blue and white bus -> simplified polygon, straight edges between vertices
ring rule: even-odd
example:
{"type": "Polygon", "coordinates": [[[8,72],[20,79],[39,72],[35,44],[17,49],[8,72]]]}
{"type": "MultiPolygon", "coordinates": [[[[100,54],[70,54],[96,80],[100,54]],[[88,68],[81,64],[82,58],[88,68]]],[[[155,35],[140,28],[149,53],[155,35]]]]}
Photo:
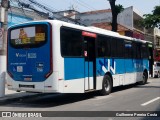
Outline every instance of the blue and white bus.
{"type": "Polygon", "coordinates": [[[148,42],[131,38],[129,37],[122,36],[117,33],[109,31],[94,27],[86,27],[56,20],[48,20],[44,21],[39,21],[26,23],[13,26],[9,28],[8,33],[7,56],[7,84],[9,89],[19,91],[29,91],[33,92],[54,93],[82,93],[99,90],[103,94],[109,94],[114,86],[118,86],[127,85],[139,82],[139,83],[144,84],[146,83],[149,76],[149,72],[151,68],[152,64],[150,63],[151,59],[152,44],[148,42]]]}

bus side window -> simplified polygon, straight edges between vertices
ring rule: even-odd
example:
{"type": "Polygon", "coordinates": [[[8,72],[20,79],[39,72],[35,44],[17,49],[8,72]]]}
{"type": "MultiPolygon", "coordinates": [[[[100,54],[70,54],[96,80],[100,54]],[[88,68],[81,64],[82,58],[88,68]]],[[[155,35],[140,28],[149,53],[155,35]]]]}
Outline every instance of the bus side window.
{"type": "Polygon", "coordinates": [[[133,51],[132,46],[132,41],[129,41],[125,40],[124,43],[124,48],[125,58],[133,58],[133,54],[132,49],[133,51]]]}
{"type": "Polygon", "coordinates": [[[82,48],[83,48],[81,31],[80,30],[72,29],[64,27],[61,27],[60,33],[61,47],[61,55],[64,57],[82,57],[83,55],[82,48]]]}
{"type": "Polygon", "coordinates": [[[123,58],[124,56],[124,40],[117,38],[116,37],[117,41],[117,57],[123,58]]]}
{"type": "Polygon", "coordinates": [[[137,47],[135,42],[132,42],[132,50],[133,58],[136,59],[137,57],[137,47]]]}
{"type": "Polygon", "coordinates": [[[97,47],[98,51],[97,50],[98,54],[98,57],[110,57],[110,37],[106,36],[108,37],[99,35],[98,38],[98,43],[97,47]]]}
{"type": "Polygon", "coordinates": [[[149,58],[148,55],[149,57],[148,53],[148,49],[146,44],[142,44],[141,47],[141,52],[142,58],[149,58]]]}
{"type": "Polygon", "coordinates": [[[112,38],[111,41],[111,57],[117,57],[117,42],[116,38],[112,38]]]}
{"type": "Polygon", "coordinates": [[[136,52],[138,60],[139,59],[142,57],[141,53],[142,55],[141,50],[141,43],[137,43],[136,45],[137,47],[135,48],[137,48],[136,52]]]}

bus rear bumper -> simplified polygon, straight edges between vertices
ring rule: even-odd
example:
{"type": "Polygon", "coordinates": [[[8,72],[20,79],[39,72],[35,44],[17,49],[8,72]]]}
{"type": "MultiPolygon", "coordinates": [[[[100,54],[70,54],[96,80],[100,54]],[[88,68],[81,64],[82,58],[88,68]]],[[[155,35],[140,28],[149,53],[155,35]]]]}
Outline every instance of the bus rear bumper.
{"type": "Polygon", "coordinates": [[[7,82],[7,87],[9,90],[20,91],[34,92],[47,93],[59,93],[58,88],[58,72],[53,72],[53,74],[44,81],[42,82],[29,82],[17,81],[13,80],[7,73],[6,79],[7,77],[6,84],[7,82]]]}

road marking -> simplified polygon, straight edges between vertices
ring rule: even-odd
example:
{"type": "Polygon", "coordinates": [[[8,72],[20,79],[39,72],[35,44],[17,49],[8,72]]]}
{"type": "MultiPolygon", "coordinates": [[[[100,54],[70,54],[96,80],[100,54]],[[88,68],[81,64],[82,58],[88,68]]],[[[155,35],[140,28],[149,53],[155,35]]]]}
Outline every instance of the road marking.
{"type": "Polygon", "coordinates": [[[141,104],[141,106],[145,106],[155,101],[160,99],[160,97],[156,97],[158,98],[155,98],[145,103],[141,104]]]}

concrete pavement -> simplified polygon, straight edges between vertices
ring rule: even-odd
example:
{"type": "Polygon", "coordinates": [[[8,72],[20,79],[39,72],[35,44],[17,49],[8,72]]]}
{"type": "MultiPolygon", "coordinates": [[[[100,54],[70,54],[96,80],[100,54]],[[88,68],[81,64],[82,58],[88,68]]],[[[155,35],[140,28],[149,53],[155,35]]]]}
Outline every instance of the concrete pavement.
{"type": "MultiPolygon", "coordinates": [[[[8,90],[7,87],[5,88],[5,96],[4,97],[0,97],[0,105],[3,105],[3,104],[10,104],[11,103],[21,99],[22,98],[22,99],[25,99],[25,98],[31,98],[31,96],[34,97],[34,100],[35,100],[35,98],[38,98],[39,99],[39,97],[36,96],[40,96],[43,98],[50,96],[50,94],[49,95],[46,94],[45,97],[43,93],[28,93],[28,92],[16,92],[16,91],[8,90]],[[42,96],[41,95],[42,95],[42,96]],[[43,97],[42,97],[43,96],[43,97]]],[[[92,99],[93,101],[92,101],[93,102],[94,100],[99,100],[99,99],[101,100],[112,97],[115,93],[113,93],[111,95],[108,95],[108,96],[101,96],[101,97],[97,97],[98,98],[95,97],[92,99]]],[[[136,95],[137,94],[137,92],[134,92],[134,90],[137,90],[138,91],[138,93],[141,93],[141,94],[139,94],[140,96],[146,94],[146,93],[143,93],[143,90],[142,93],[141,93],[141,91],[139,91],[138,87],[137,89],[131,90],[131,89],[129,91],[131,91],[131,93],[133,92],[135,95],[134,96],[138,96],[136,95]]],[[[117,96],[120,96],[118,97],[119,99],[123,99],[125,96],[121,98],[121,96],[124,96],[122,94],[124,94],[124,92],[128,92],[128,90],[123,92],[119,92],[117,93],[117,96]]],[[[157,85],[157,83],[154,84],[154,80],[151,78],[151,79],[149,79],[149,82],[152,83],[152,84],[157,85]]],[[[132,97],[127,97],[127,100],[129,100],[130,98],[132,99],[132,97]]],[[[143,88],[143,87],[147,87],[149,85],[141,86],[143,88]]],[[[138,102],[136,100],[132,102],[133,103],[133,102],[138,102]]],[[[145,98],[146,98],[146,96],[149,97],[149,96],[146,95],[145,98]]],[[[133,94],[130,94],[132,96],[133,94]]],[[[141,101],[141,100],[138,100],[138,101],[141,101]]],[[[65,97],[65,95],[63,95],[65,97]]],[[[130,101],[132,101],[131,99],[130,101]]],[[[82,96],[84,96],[82,95],[82,96]]],[[[158,96],[158,97],[160,97],[158,96]]],[[[156,80],[157,81],[157,80],[156,80]]],[[[158,83],[159,84],[159,83],[158,83]]],[[[121,91],[121,90],[120,90],[121,91]]],[[[113,91],[114,92],[114,91],[113,91]]],[[[128,95],[129,96],[129,95],[128,95]]],[[[149,99],[149,98],[148,98],[149,99]]],[[[101,103],[102,104],[102,103],[101,103]]],[[[114,103],[115,104],[115,103],[114,103]]],[[[118,105],[119,105],[119,104],[118,105]]]]}
{"type": "MultiPolygon", "coordinates": [[[[130,97],[127,97],[127,99],[125,99],[130,101],[128,102],[133,101],[129,104],[139,101],[143,100],[142,99],[136,100],[132,101],[132,99],[133,99],[132,96],[139,96],[139,95],[141,96],[147,94],[145,97],[145,98],[149,97],[154,94],[148,95],[148,92],[140,91],[140,88],[150,88],[150,89],[147,89],[144,91],[148,91],[150,92],[150,90],[152,88],[154,90],[151,90],[152,91],[157,90],[153,88],[157,88],[160,84],[159,79],[158,82],[155,78],[155,80],[151,78],[150,80],[149,78],[149,83],[152,83],[150,84],[146,84],[145,86],[141,86],[137,87],[134,89],[129,89],[123,92],[119,92],[115,93],[114,92],[110,95],[106,96],[101,96],[96,98],[93,94],[94,98],[90,100],[94,101],[98,100],[102,101],[104,97],[104,101],[107,98],[114,97],[116,93],[116,96],[120,96],[118,98],[120,101],[120,97],[122,100],[123,101],[126,101],[124,100],[123,99],[125,98],[123,97],[121,98],[122,95],[124,96],[124,92],[128,94],[129,94],[130,97]],[[142,93],[137,95],[137,92],[134,91],[138,91],[138,93],[142,92],[142,93]],[[131,100],[129,99],[131,98],[131,100]]],[[[4,97],[0,97],[0,105],[6,104],[10,103],[9,104],[15,101],[19,101],[21,99],[27,98],[31,98],[31,96],[34,97],[34,101],[36,96],[41,96],[41,99],[46,97],[50,96],[50,94],[48,95],[43,95],[43,93],[34,93],[22,92],[18,92],[6,89],[8,88],[6,86],[5,91],[5,95],[4,97]]],[[[86,95],[84,94],[81,95],[83,96],[79,95],[77,95],[83,97],[84,96],[86,95]]],[[[66,95],[63,95],[64,99],[66,95]]],[[[152,99],[150,98],[149,98],[147,99],[152,99]]],[[[117,107],[119,105],[118,103],[117,107]]],[[[160,92],[159,89],[158,91],[160,92]]],[[[54,94],[53,96],[55,96],[54,94]]],[[[125,96],[126,98],[126,94],[125,96]]],[[[160,97],[159,95],[158,97],[160,97]]],[[[38,99],[40,99],[39,97],[38,99]]],[[[52,94],[51,95],[52,97],[52,94]]],[[[134,98],[135,100],[135,97],[134,98]]],[[[113,100],[112,101],[113,103],[113,100]]],[[[142,102],[143,104],[143,101],[142,102]]],[[[120,108],[121,110],[121,107],[120,108]]]]}
{"type": "MultiPolygon", "coordinates": [[[[2,98],[0,98],[1,99],[0,104],[0,110],[3,111],[32,111],[30,112],[36,111],[40,112],[49,111],[53,112],[54,111],[63,111],[61,112],[70,111],[123,111],[139,111],[153,113],[160,111],[160,79],[158,78],[151,78],[146,85],[130,85],[128,86],[115,88],[110,95],[104,96],[99,96],[101,95],[94,93],[96,92],[91,93],[81,94],[43,94],[29,93],[23,92],[19,93],[7,90],[6,91],[6,100],[2,100],[2,98]],[[10,96],[14,96],[13,98],[10,96]],[[4,103],[3,105],[3,101],[5,101],[4,103]]],[[[159,118],[157,117],[136,117],[137,120],[149,120],[153,119],[155,120],[159,120],[159,118]]],[[[109,120],[113,120],[117,119],[118,120],[121,118],[122,120],[136,118],[121,117],[118,117],[114,118],[109,118],[109,120]]],[[[72,118],[68,117],[60,117],[59,119],[65,118],[64,119],[64,120],[68,120],[72,118]]],[[[96,120],[99,118],[95,117],[96,118],[92,117],[92,120],[96,120]]],[[[84,118],[77,118],[78,120],[82,120],[84,118]]],[[[13,120],[17,120],[17,118],[12,118],[13,120]]],[[[103,119],[107,120],[107,118],[103,119]]],[[[53,118],[48,118],[51,119],[53,118]]]]}
{"type": "Polygon", "coordinates": [[[34,95],[37,95],[39,93],[33,93],[21,92],[17,92],[12,90],[8,90],[6,86],[5,89],[5,96],[1,97],[0,98],[0,105],[5,104],[9,104],[7,103],[13,102],[17,100],[22,98],[27,97],[34,95]]]}

